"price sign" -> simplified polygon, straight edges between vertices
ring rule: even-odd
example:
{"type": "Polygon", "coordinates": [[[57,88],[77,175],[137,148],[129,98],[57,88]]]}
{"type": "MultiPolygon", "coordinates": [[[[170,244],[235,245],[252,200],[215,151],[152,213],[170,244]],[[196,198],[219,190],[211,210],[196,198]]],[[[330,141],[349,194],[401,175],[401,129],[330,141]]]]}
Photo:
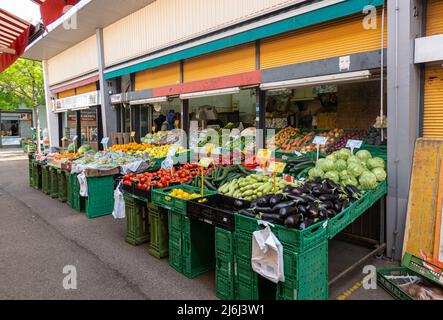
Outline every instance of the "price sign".
{"type": "Polygon", "coordinates": [[[108,137],[104,137],[101,141],[102,146],[103,144],[104,150],[107,150],[108,149],[107,145],[108,146],[109,139],[108,137]]]}
{"type": "Polygon", "coordinates": [[[78,136],[76,136],[78,135],[74,136],[72,140],[75,141],[79,140],[78,139],[78,136]]]}
{"type": "Polygon", "coordinates": [[[327,141],[328,141],[328,137],[316,136],[313,141],[313,144],[320,145],[326,145],[327,141]]]}
{"type": "Polygon", "coordinates": [[[200,167],[205,168],[207,168],[213,163],[213,159],[209,158],[203,158],[201,159],[200,159],[199,163],[200,167]]]}
{"type": "Polygon", "coordinates": [[[268,168],[268,171],[274,173],[283,173],[284,170],[286,166],[286,164],[281,162],[271,162],[268,168]]]}
{"type": "Polygon", "coordinates": [[[268,149],[259,149],[257,153],[257,159],[263,162],[265,162],[269,160],[271,156],[271,151],[268,149]]]}
{"type": "Polygon", "coordinates": [[[175,157],[175,155],[177,151],[177,147],[171,147],[168,151],[167,157],[172,158],[174,155],[175,157]]]}
{"type": "Polygon", "coordinates": [[[169,158],[167,158],[162,162],[161,167],[162,169],[167,170],[167,171],[172,170],[174,162],[173,161],[173,160],[168,157],[169,158]]]}
{"type": "Polygon", "coordinates": [[[298,156],[302,156],[302,153],[298,152],[299,151],[294,151],[294,154],[298,156]]]}
{"type": "Polygon", "coordinates": [[[361,140],[348,140],[346,147],[349,148],[353,149],[357,148],[357,149],[361,148],[361,147],[363,143],[363,141],[361,140]]]}

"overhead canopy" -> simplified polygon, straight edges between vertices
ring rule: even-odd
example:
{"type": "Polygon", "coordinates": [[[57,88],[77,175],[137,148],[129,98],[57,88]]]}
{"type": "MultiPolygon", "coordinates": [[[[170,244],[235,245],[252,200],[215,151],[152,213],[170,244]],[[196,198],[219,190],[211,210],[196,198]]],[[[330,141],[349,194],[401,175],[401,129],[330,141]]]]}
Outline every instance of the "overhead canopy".
{"type": "Polygon", "coordinates": [[[28,43],[31,24],[0,8],[0,72],[2,72],[17,60],[24,51],[28,43]]]}
{"type": "Polygon", "coordinates": [[[76,4],[81,0],[30,0],[41,6],[40,7],[41,16],[44,26],[46,27],[66,13],[70,7],[76,4]]]}

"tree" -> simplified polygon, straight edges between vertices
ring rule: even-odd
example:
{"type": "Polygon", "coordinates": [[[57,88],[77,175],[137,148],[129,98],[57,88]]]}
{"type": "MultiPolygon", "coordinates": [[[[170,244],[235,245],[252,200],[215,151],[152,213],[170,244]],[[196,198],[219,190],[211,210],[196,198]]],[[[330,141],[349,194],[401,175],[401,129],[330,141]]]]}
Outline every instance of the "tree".
{"type": "Polygon", "coordinates": [[[0,109],[7,110],[13,110],[24,106],[33,110],[35,114],[35,119],[37,135],[37,145],[38,151],[40,154],[40,135],[39,112],[39,107],[45,104],[45,99],[43,75],[42,66],[41,62],[23,59],[18,59],[14,64],[0,74],[0,109]]]}

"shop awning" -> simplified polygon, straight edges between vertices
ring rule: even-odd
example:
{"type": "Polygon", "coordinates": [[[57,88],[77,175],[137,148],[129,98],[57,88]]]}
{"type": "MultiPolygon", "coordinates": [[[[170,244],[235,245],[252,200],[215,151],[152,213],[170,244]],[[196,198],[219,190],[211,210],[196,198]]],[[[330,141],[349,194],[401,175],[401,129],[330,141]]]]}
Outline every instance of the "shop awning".
{"type": "Polygon", "coordinates": [[[231,87],[233,88],[228,88],[216,90],[203,91],[183,94],[180,95],[180,99],[184,100],[188,99],[199,98],[215,96],[232,94],[236,94],[240,92],[240,87],[231,87]]]}
{"type": "Polygon", "coordinates": [[[165,97],[158,97],[145,99],[130,101],[130,105],[135,105],[148,104],[164,102],[168,101],[168,97],[164,96],[165,97]]]}
{"type": "Polygon", "coordinates": [[[28,43],[31,24],[0,8],[0,72],[2,72],[16,61],[23,53],[28,43]]]}
{"type": "Polygon", "coordinates": [[[77,4],[81,0],[30,0],[41,6],[40,7],[41,16],[44,26],[46,27],[55,21],[66,13],[70,6],[77,4]]]}
{"type": "Polygon", "coordinates": [[[311,86],[326,84],[337,83],[341,83],[357,81],[371,78],[371,73],[368,69],[363,71],[350,72],[344,73],[336,74],[321,76],[282,81],[266,83],[261,84],[260,87],[263,90],[276,90],[292,88],[311,86]]]}

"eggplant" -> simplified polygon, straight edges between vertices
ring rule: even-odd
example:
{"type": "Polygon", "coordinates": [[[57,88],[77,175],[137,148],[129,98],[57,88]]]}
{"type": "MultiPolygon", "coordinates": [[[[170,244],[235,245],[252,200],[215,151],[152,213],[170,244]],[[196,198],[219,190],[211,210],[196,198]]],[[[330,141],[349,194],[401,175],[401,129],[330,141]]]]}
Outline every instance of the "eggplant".
{"type": "Polygon", "coordinates": [[[277,214],[276,214],[265,213],[261,215],[261,219],[265,221],[267,221],[279,224],[283,224],[284,223],[284,219],[283,219],[277,214]]]}
{"type": "Polygon", "coordinates": [[[355,199],[359,199],[361,195],[360,194],[359,190],[356,187],[349,185],[345,187],[345,189],[349,196],[355,199]]]}
{"type": "Polygon", "coordinates": [[[287,185],[283,190],[284,193],[292,193],[292,190],[296,188],[290,185],[287,185]]]}
{"type": "Polygon", "coordinates": [[[326,182],[330,189],[336,189],[340,188],[340,185],[339,185],[333,181],[331,180],[326,180],[326,182]]]}
{"type": "Polygon", "coordinates": [[[318,187],[314,187],[312,190],[312,194],[316,196],[319,196],[323,194],[323,193],[322,189],[318,187]]]}
{"type": "Polygon", "coordinates": [[[315,224],[313,220],[312,219],[308,219],[303,221],[299,224],[298,229],[300,230],[304,230],[310,227],[315,224]]]}
{"type": "Polygon", "coordinates": [[[255,207],[254,210],[255,212],[260,213],[268,213],[273,214],[278,212],[280,210],[277,210],[271,207],[255,207]]]}
{"type": "Polygon", "coordinates": [[[290,195],[300,196],[306,192],[307,191],[303,188],[293,188],[290,193],[292,194],[290,195]]]}
{"type": "Polygon", "coordinates": [[[292,215],[294,215],[298,213],[298,209],[295,207],[287,207],[280,209],[279,214],[281,218],[286,218],[292,215]]]}
{"type": "Polygon", "coordinates": [[[238,199],[237,198],[234,202],[234,206],[237,207],[241,208],[245,206],[244,202],[238,199]]]}
{"type": "Polygon", "coordinates": [[[299,212],[304,215],[306,215],[308,211],[307,207],[302,205],[300,205],[297,207],[299,212]]]}
{"type": "Polygon", "coordinates": [[[318,199],[323,202],[326,201],[335,200],[337,197],[335,195],[331,194],[322,194],[318,199]]]}
{"type": "Polygon", "coordinates": [[[281,202],[274,206],[273,209],[277,211],[279,211],[281,209],[288,207],[292,207],[297,203],[294,201],[284,201],[286,202],[281,202]]]}
{"type": "Polygon", "coordinates": [[[301,218],[301,216],[299,215],[292,215],[288,217],[287,217],[284,222],[284,225],[289,228],[296,228],[300,222],[301,218]]]}
{"type": "Polygon", "coordinates": [[[322,219],[327,219],[329,216],[329,211],[327,210],[320,210],[319,213],[319,217],[322,219]]]}
{"type": "Polygon", "coordinates": [[[321,209],[333,209],[334,204],[330,201],[325,201],[323,202],[322,202],[321,206],[320,204],[321,209]]]}
{"type": "Polygon", "coordinates": [[[251,201],[251,206],[249,207],[254,208],[258,206],[258,205],[257,201],[253,201],[252,203],[251,201]]]}
{"type": "Polygon", "coordinates": [[[275,206],[276,205],[284,199],[284,198],[283,194],[278,194],[274,195],[270,198],[269,203],[271,206],[275,206]]]}
{"type": "Polygon", "coordinates": [[[315,218],[319,216],[319,209],[316,207],[310,207],[309,211],[308,212],[310,216],[315,218]]]}
{"type": "Polygon", "coordinates": [[[317,201],[317,199],[311,195],[307,194],[309,195],[304,195],[303,198],[306,199],[307,202],[313,202],[317,201]]]}
{"type": "Polygon", "coordinates": [[[272,195],[265,195],[267,196],[263,196],[256,200],[258,206],[262,207],[266,207],[269,206],[269,201],[272,197],[272,195]]]}
{"type": "Polygon", "coordinates": [[[289,200],[295,201],[298,205],[299,204],[307,203],[305,198],[303,198],[303,197],[291,194],[288,194],[287,197],[289,200]]]}
{"type": "Polygon", "coordinates": [[[239,214],[254,218],[256,218],[256,214],[249,211],[244,210],[240,210],[239,213],[239,214]]]}
{"type": "Polygon", "coordinates": [[[342,203],[337,201],[337,202],[334,203],[334,210],[336,210],[338,212],[342,211],[342,203]]]}
{"type": "Polygon", "coordinates": [[[342,207],[341,209],[344,210],[348,208],[350,204],[350,201],[349,200],[345,200],[344,202],[343,200],[342,207]]]}

